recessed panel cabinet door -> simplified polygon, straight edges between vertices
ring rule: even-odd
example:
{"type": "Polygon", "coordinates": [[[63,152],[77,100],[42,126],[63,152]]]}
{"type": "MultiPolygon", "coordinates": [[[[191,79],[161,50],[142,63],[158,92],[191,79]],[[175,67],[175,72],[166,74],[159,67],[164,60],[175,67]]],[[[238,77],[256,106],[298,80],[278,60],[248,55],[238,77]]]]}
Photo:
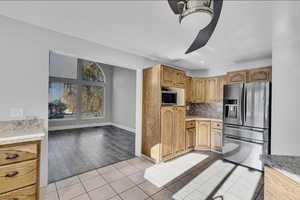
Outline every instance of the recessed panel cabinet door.
{"type": "Polygon", "coordinates": [[[175,110],[174,117],[174,153],[178,153],[184,151],[185,151],[185,122],[186,108],[184,107],[177,107],[173,109],[175,110]]]}
{"type": "Polygon", "coordinates": [[[195,137],[196,133],[196,129],[195,127],[193,128],[187,128],[186,131],[186,149],[189,150],[194,149],[195,145],[195,137]]]}
{"type": "Polygon", "coordinates": [[[198,149],[209,149],[210,147],[210,121],[199,121],[198,124],[196,143],[198,149]]]}
{"type": "Polygon", "coordinates": [[[206,88],[205,86],[206,80],[201,78],[192,78],[192,102],[197,103],[204,103],[205,101],[205,88],[206,88]]]}
{"type": "Polygon", "coordinates": [[[161,158],[164,159],[165,159],[173,154],[173,147],[174,127],[174,111],[172,107],[162,107],[161,110],[161,158]]]}
{"type": "Polygon", "coordinates": [[[222,149],[222,130],[220,129],[211,129],[211,149],[213,149],[217,151],[220,151],[221,153],[222,149]]]}
{"type": "Polygon", "coordinates": [[[162,67],[161,72],[162,76],[161,77],[161,85],[165,87],[173,87],[175,83],[176,77],[177,79],[176,75],[175,70],[168,67],[162,67]]]}
{"type": "Polygon", "coordinates": [[[210,78],[206,80],[206,102],[209,103],[216,103],[217,101],[217,78],[210,78]]]}

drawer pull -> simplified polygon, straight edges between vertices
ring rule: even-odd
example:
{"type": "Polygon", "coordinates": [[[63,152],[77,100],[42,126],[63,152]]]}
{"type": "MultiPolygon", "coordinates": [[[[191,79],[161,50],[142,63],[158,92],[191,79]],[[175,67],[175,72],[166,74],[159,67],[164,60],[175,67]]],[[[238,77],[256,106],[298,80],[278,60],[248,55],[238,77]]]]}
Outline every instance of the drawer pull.
{"type": "Polygon", "coordinates": [[[7,154],[6,160],[10,160],[18,158],[20,156],[17,154],[9,154],[8,156],[7,154]]]}
{"type": "Polygon", "coordinates": [[[5,177],[10,178],[15,176],[19,173],[17,171],[13,171],[8,173],[5,175],[5,177]]]}
{"type": "Polygon", "coordinates": [[[10,198],[7,200],[18,200],[18,198],[10,198]]]}

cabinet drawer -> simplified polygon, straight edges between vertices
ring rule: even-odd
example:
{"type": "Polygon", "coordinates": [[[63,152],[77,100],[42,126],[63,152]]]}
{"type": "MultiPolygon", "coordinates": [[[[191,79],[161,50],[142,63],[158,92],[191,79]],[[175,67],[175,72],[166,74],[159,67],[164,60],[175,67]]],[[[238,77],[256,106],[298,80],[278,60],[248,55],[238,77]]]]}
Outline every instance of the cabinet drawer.
{"type": "Polygon", "coordinates": [[[192,128],[196,127],[196,123],[193,119],[192,121],[186,121],[186,129],[191,128],[192,128]]]}
{"type": "Polygon", "coordinates": [[[214,129],[223,129],[223,123],[218,121],[211,121],[211,128],[214,129]]]}
{"type": "Polygon", "coordinates": [[[0,147],[0,166],[8,164],[16,163],[17,162],[29,160],[37,158],[38,146],[37,144],[25,144],[21,145],[5,147],[0,147]]]}
{"type": "Polygon", "coordinates": [[[0,195],[0,199],[3,200],[36,200],[36,185],[32,185],[34,186],[31,186],[17,190],[0,195]]]}
{"type": "Polygon", "coordinates": [[[6,165],[0,167],[0,194],[24,187],[30,185],[34,184],[36,183],[37,175],[37,160],[32,160],[30,161],[26,161],[15,164],[6,165]]]}

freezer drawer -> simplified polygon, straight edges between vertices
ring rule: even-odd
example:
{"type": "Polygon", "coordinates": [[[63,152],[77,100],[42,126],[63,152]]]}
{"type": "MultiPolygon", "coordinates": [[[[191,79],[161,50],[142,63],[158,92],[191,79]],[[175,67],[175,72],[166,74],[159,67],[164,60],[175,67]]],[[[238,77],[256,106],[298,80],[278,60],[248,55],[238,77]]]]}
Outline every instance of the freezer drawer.
{"type": "Polygon", "coordinates": [[[258,143],[254,143],[240,140],[229,137],[231,136],[224,135],[224,137],[223,158],[226,160],[239,164],[262,171],[263,169],[263,164],[260,159],[260,155],[262,154],[266,154],[267,152],[267,143],[260,144],[258,143]]]}

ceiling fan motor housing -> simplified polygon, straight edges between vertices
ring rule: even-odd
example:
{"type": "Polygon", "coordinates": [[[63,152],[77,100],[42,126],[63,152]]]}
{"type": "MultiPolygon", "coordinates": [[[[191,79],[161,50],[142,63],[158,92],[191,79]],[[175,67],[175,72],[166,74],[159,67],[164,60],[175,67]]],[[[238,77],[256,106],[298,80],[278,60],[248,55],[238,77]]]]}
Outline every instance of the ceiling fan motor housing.
{"type": "MultiPolygon", "coordinates": [[[[186,17],[194,13],[199,12],[204,12],[208,13],[212,18],[214,13],[213,10],[214,9],[213,7],[214,5],[213,0],[186,0],[185,2],[185,6],[183,7],[183,11],[179,16],[179,22],[181,23],[182,20],[186,17]]],[[[177,3],[182,5],[182,3],[184,1],[181,1],[177,3]]]]}

